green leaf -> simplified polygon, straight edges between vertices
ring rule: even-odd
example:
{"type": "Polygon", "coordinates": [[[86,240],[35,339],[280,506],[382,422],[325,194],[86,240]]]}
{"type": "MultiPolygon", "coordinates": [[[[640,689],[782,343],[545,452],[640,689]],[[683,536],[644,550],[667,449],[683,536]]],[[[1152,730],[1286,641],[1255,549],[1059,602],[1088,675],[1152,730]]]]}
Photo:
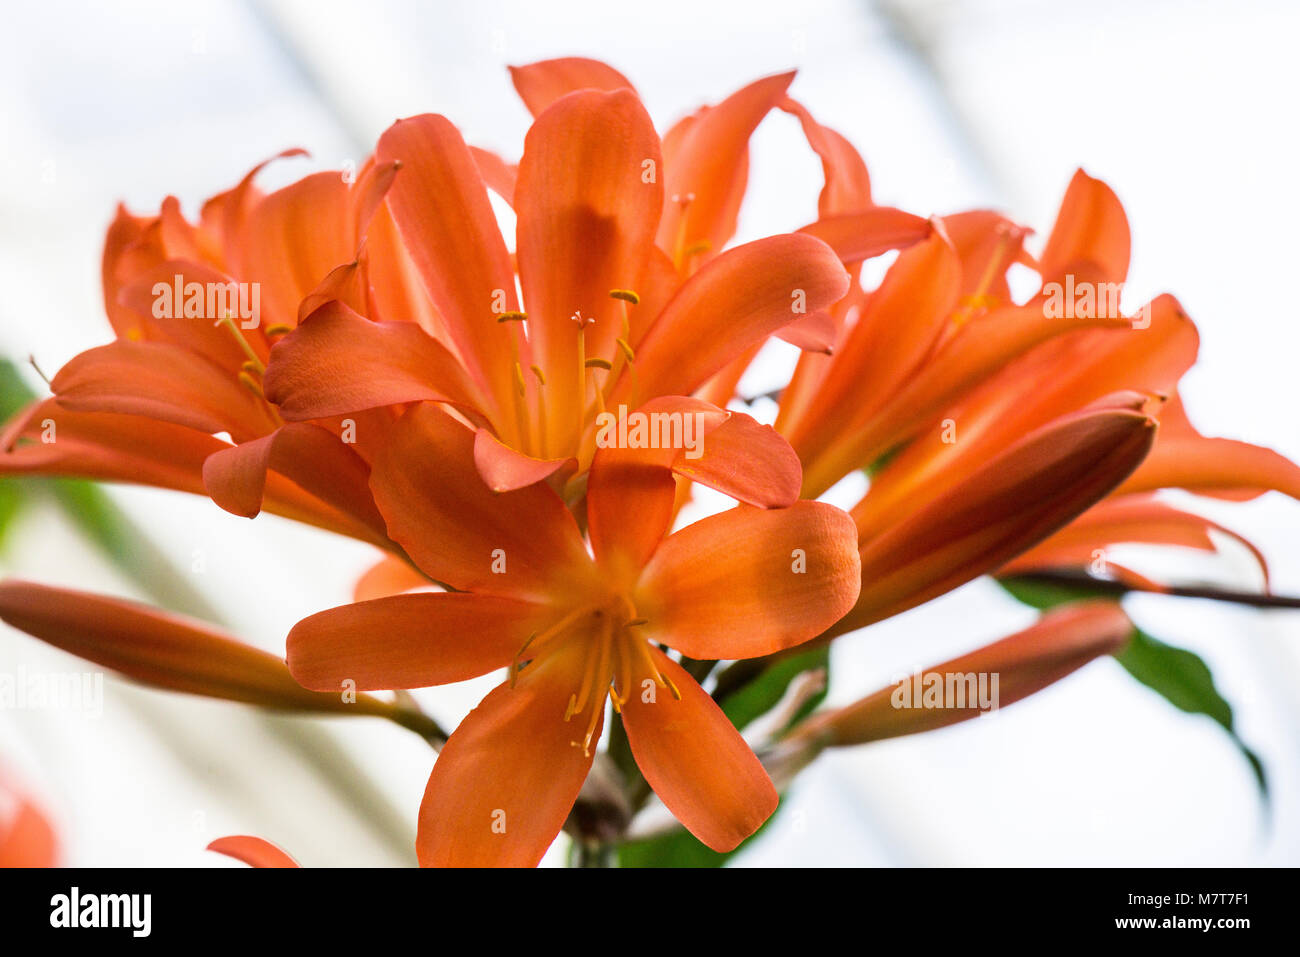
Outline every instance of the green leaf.
{"type": "Polygon", "coordinates": [[[780,811],[780,804],[764,824],[752,835],[730,852],[717,852],[705,845],[683,828],[677,827],[670,831],[642,840],[624,842],[617,849],[619,866],[633,868],[715,868],[724,866],[728,860],[744,849],[770,826],[780,811]]]}
{"type": "Polygon", "coordinates": [[[1160,694],[1173,705],[1186,713],[1208,715],[1224,728],[1250,764],[1263,797],[1268,797],[1268,783],[1264,766],[1256,754],[1240,739],[1235,730],[1233,709],[1216,688],[1211,671],[1201,658],[1192,652],[1162,642],[1136,627],[1128,646],[1114,655],[1121,665],[1137,680],[1160,694]]]}
{"type": "MultiPolygon", "coordinates": [[[[1136,626],[1128,644],[1114,656],[1130,675],[1185,713],[1206,715],[1223,727],[1250,765],[1263,799],[1267,802],[1269,795],[1268,781],[1263,763],[1236,733],[1232,708],[1216,687],[1210,669],[1200,657],[1191,651],[1162,642],[1136,626]]],[[[1073,601],[1102,596],[1102,592],[1088,588],[1028,581],[1012,577],[998,580],[1003,588],[1023,603],[1044,610],[1073,601]]]]}
{"type": "MultiPolygon", "coordinates": [[[[738,730],[742,730],[750,723],[768,712],[780,702],[792,681],[801,674],[816,669],[829,670],[829,649],[824,645],[798,654],[776,660],[763,669],[756,677],[719,699],[719,705],[738,730]]],[[[819,705],[826,695],[824,689],[803,703],[784,730],[801,721],[819,705]]]]}
{"type": "Polygon", "coordinates": [[[1104,597],[1114,599],[1114,595],[1080,586],[1046,583],[1013,577],[996,579],[1002,588],[1019,601],[1034,608],[1045,611],[1060,605],[1091,598],[1104,597]]]}

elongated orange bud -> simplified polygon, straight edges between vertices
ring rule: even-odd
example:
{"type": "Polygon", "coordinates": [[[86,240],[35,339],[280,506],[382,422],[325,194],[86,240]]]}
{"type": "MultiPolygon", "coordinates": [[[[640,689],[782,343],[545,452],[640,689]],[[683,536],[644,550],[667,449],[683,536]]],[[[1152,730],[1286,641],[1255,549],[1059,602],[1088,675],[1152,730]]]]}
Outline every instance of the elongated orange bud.
{"type": "Polygon", "coordinates": [[[955,484],[947,485],[938,496],[925,497],[923,485],[911,509],[890,526],[861,543],[863,587],[856,608],[831,631],[840,635],[923,603],[999,566],[1059,529],[1121,483],[1145,457],[1154,439],[1156,422],[1145,413],[1122,407],[1087,410],[1057,419],[988,459],[955,484]]]}
{"type": "Polygon", "coordinates": [[[980,689],[994,688],[992,708],[1006,707],[1062,679],[1095,658],[1118,650],[1132,634],[1132,624],[1117,602],[1087,601],[1065,606],[1043,615],[1035,625],[962,656],[927,669],[918,676],[909,676],[849,706],[815,715],[794,731],[781,747],[810,745],[814,750],[830,746],[847,746],[936,729],[970,719],[990,709],[990,702],[972,692],[972,684],[980,689]],[[912,687],[916,684],[942,689],[937,701],[919,700],[912,687]],[[954,687],[959,691],[954,701],[946,692],[954,687]]]}
{"type": "Polygon", "coordinates": [[[207,850],[222,854],[243,862],[255,868],[296,868],[300,866],[292,857],[275,845],[258,837],[242,835],[237,835],[216,839],[207,846],[207,850]]]}
{"type": "Polygon", "coordinates": [[[369,715],[395,717],[398,708],[370,695],[358,693],[340,694],[307,691],[293,680],[284,661],[271,654],[242,643],[206,625],[123,600],[16,580],[0,581],[0,618],[10,625],[59,648],[154,687],[285,710],[369,715]]]}

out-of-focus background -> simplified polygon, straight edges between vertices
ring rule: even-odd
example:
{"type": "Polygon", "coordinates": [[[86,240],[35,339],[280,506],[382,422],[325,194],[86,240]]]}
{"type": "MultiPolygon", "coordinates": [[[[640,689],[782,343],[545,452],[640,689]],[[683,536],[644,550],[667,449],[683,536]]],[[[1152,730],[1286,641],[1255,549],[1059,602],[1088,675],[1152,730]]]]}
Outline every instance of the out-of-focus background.
{"type": "MultiPolygon", "coordinates": [[[[868,162],[877,200],[927,214],[994,205],[1044,232],[1076,166],[1108,181],[1125,203],[1135,235],[1129,307],[1165,290],[1176,292],[1202,331],[1202,360],[1185,381],[1185,402],[1202,431],[1255,441],[1300,460],[1300,316],[1289,288],[1298,262],[1295,101],[1300,84],[1300,7],[1288,0],[1199,3],[1182,0],[839,0],[613,3],[607,0],[341,3],[304,1],[47,3],[8,7],[0,45],[0,353],[53,372],[76,352],[109,340],[97,279],[102,235],[118,200],[143,213],[174,193],[190,213],[257,162],[292,145],[313,153],[268,169],[266,185],[360,159],[394,118],[428,110],[448,114],[471,141],[517,159],[527,121],[505,66],[571,53],[607,59],[634,81],[660,127],[764,74],[799,67],[792,93],[856,144],[868,162]]],[[[1271,777],[1272,811],[1265,811],[1245,760],[1213,721],[1179,712],[1104,658],[1032,700],[976,722],[826,757],[797,782],[779,819],[737,859],[739,864],[1300,864],[1300,614],[1142,596],[1125,604],[1147,631],[1202,655],[1271,777]]],[[[433,756],[418,738],[374,719],[296,720],[141,689],[107,676],[100,710],[0,709],[0,761],[51,810],[70,865],[223,865],[202,847],[219,834],[252,833],[274,840],[309,865],[413,863],[414,816],[433,756]]],[[[266,516],[249,523],[180,493],[115,487],[110,496],[179,569],[182,581],[248,640],[282,654],[285,633],[301,616],[348,600],[353,580],[374,558],[367,548],[266,516]]],[[[1034,618],[985,581],[837,643],[831,700],[846,702],[902,674],[997,638],[1034,618]]],[[[756,135],[741,239],[798,227],[813,218],[821,171],[788,115],[772,114],[756,135]]],[[[5,575],[137,597],[141,591],[93,551],[55,507],[23,513],[0,558],[5,575]]],[[[1249,535],[1271,558],[1275,591],[1300,594],[1300,505],[1274,494],[1241,506],[1196,501],[1194,507],[1249,535]]],[[[0,632],[0,674],[73,673],[93,668],[7,628],[0,632]]],[[[1170,574],[1258,588],[1254,570],[1228,548],[1225,557],[1167,562],[1170,574]]],[[[443,723],[453,725],[491,684],[490,679],[419,696],[443,723]]],[[[764,368],[746,384],[762,392],[764,368]]]]}

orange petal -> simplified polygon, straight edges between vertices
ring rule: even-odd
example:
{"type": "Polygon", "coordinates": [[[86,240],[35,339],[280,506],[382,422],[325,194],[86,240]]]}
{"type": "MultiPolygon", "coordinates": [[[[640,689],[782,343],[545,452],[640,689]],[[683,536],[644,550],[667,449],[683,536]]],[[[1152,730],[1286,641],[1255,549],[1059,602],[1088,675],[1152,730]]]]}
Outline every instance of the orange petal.
{"type": "Polygon", "coordinates": [[[367,311],[367,293],[365,277],[359,260],[336,267],[300,301],[296,318],[298,326],[310,315],[335,300],[355,312],[367,311]]]}
{"type": "Polygon", "coordinates": [[[697,399],[666,396],[654,399],[620,421],[612,412],[596,431],[597,448],[588,477],[587,498],[588,526],[595,556],[609,574],[622,578],[638,573],[672,523],[676,487],[670,472],[712,488],[745,503],[764,508],[789,506],[797,500],[802,472],[791,447],[769,426],[761,425],[745,413],[728,412],[697,399]],[[629,448],[636,416],[645,416],[644,422],[657,422],[658,448],[629,448]],[[627,445],[618,430],[628,428],[627,445]]]}
{"type": "Polygon", "coordinates": [[[610,93],[589,90],[573,93],[556,102],[538,118],[527,135],[516,188],[517,252],[520,280],[528,313],[528,330],[534,358],[544,372],[548,449],[540,450],[543,458],[563,457],[576,451],[579,437],[575,432],[582,408],[589,399],[586,370],[580,366],[579,337],[585,336],[585,357],[614,358],[616,337],[622,336],[626,304],[609,296],[612,289],[636,289],[659,220],[663,197],[659,140],[649,116],[635,94],[625,89],[610,93]],[[575,315],[586,323],[581,332],[575,315]]]}
{"type": "Polygon", "coordinates": [[[511,492],[493,493],[478,474],[473,455],[475,433],[433,404],[424,403],[409,410],[395,426],[389,440],[372,464],[371,485],[378,507],[387,520],[389,533],[430,577],[459,589],[545,600],[568,579],[583,581],[594,569],[574,519],[557,494],[544,482],[511,492]]]}
{"type": "Polygon", "coordinates": [[[444,400],[468,409],[482,408],[484,401],[458,361],[445,347],[412,322],[372,322],[359,316],[341,302],[329,302],[312,313],[300,327],[274,345],[263,383],[268,400],[276,403],[286,418],[299,421],[353,413],[367,409],[419,400],[444,400]]]}
{"type": "Polygon", "coordinates": [[[680,692],[680,699],[663,689],[634,691],[622,707],[622,718],[633,754],[647,781],[679,821],[702,842],[720,853],[732,850],[765,822],[778,805],[778,794],[762,764],[715,702],[686,671],[656,648],[649,649],[656,665],[680,692]]]}
{"type": "Polygon", "coordinates": [[[764,508],[785,508],[798,500],[802,476],[800,463],[792,448],[771,426],[761,424],[745,413],[732,412],[726,420],[706,431],[695,458],[687,451],[679,451],[672,464],[674,473],[722,492],[743,503],[764,508]]]}
{"type": "MultiPolygon", "coordinates": [[[[133,270],[127,266],[138,250],[141,238],[151,223],[156,222],[156,218],[134,216],[127,211],[124,205],[119,204],[114,219],[107,232],[101,262],[101,282],[106,313],[118,338],[143,338],[145,327],[140,315],[119,302],[122,286],[133,278],[133,270]]],[[[152,258],[146,260],[146,265],[156,265],[152,258]]]]}
{"type": "Polygon", "coordinates": [[[1010,562],[998,572],[1003,575],[1074,566],[1091,568],[1102,557],[1109,573],[1115,569],[1114,563],[1104,558],[1107,550],[1113,545],[1135,543],[1188,547],[1204,551],[1216,551],[1217,547],[1210,529],[1236,540],[1253,554],[1267,588],[1269,573],[1266,558],[1255,545],[1237,533],[1205,517],[1174,508],[1147,495],[1123,495],[1117,493],[1088,510],[1062,529],[1010,562]]]}
{"type": "Polygon", "coordinates": [[[485,149],[471,146],[470,150],[485,184],[504,199],[508,205],[513,206],[518,169],[517,165],[508,163],[497,154],[485,149]]]}
{"type": "Polygon", "coordinates": [[[546,460],[530,457],[504,444],[487,430],[480,428],[475,435],[474,458],[479,474],[488,487],[497,492],[513,491],[547,479],[564,469],[575,470],[578,462],[572,457],[546,460]]]}
{"type": "Polygon", "coordinates": [[[1102,181],[1092,178],[1080,169],[1073,176],[1040,259],[1040,272],[1045,281],[1061,277],[1081,263],[1090,263],[1099,270],[1099,281],[1109,283],[1123,283],[1127,274],[1130,255],[1130,234],[1128,221],[1122,206],[1113,191],[1102,181]]]}
{"type": "Polygon", "coordinates": [[[1022,259],[1024,238],[1030,231],[997,212],[989,210],[971,210],[942,217],[942,224],[962,262],[963,273],[962,296],[979,296],[996,304],[1006,305],[1012,302],[1006,275],[1009,265],[1022,259]]]}
{"type": "Polygon", "coordinates": [[[239,642],[207,625],[124,600],[10,579],[0,583],[0,618],[12,626],[65,651],[154,687],[285,710],[387,716],[394,710],[393,706],[367,695],[359,695],[353,703],[346,702],[340,693],[320,694],[304,689],[292,678],[284,662],[272,654],[239,642]]]}
{"type": "MultiPolygon", "coordinates": [[[[1002,708],[1041,690],[1071,674],[1097,657],[1117,651],[1130,637],[1134,627],[1117,602],[1089,601],[1066,605],[1043,615],[1035,625],[961,657],[924,669],[923,675],[942,674],[945,687],[950,686],[949,676],[957,676],[951,684],[965,697],[971,676],[985,676],[985,688],[992,689],[995,675],[997,682],[995,707],[1002,708]]],[[[789,742],[811,741],[824,746],[846,746],[934,730],[983,714],[974,694],[959,707],[958,700],[941,702],[941,707],[925,707],[913,694],[914,678],[910,676],[846,707],[814,716],[794,732],[789,742]],[[908,701],[910,706],[900,707],[899,701],[908,701]]]]}
{"type": "Polygon", "coordinates": [[[230,447],[225,441],[192,429],[135,415],[79,412],[66,409],[54,398],[31,404],[6,426],[0,463],[0,474],[84,477],[104,481],[136,483],[206,495],[202,481],[203,462],[212,454],[230,447]]]}
{"type": "Polygon", "coordinates": [[[817,122],[804,106],[786,96],[777,106],[798,118],[809,145],[819,157],[823,165],[824,185],[818,199],[818,216],[824,218],[843,213],[858,212],[872,207],[869,175],[866,166],[857,150],[839,133],[817,122]]]}
{"type": "MultiPolygon", "coordinates": [[[[687,281],[646,333],[637,351],[636,368],[642,397],[689,394],[739,354],[803,315],[822,311],[844,295],[850,279],[832,250],[819,240],[798,234],[785,234],[742,245],[711,260],[687,281]]],[[[615,390],[614,402],[625,401],[632,391],[631,376],[625,373],[615,390]]]]}
{"type": "Polygon", "coordinates": [[[673,519],[676,484],[671,474],[675,464],[685,456],[688,423],[692,433],[692,444],[704,442],[707,435],[727,420],[730,414],[701,400],[667,395],[650,401],[635,412],[650,423],[657,414],[665,417],[663,430],[684,440],[676,445],[663,442],[654,443],[660,447],[638,448],[624,441],[618,430],[637,421],[631,416],[609,413],[609,420],[599,419],[595,438],[596,446],[588,476],[586,501],[588,531],[595,556],[607,575],[618,581],[633,581],[670,527],[673,519]]]}
{"type": "Polygon", "coordinates": [[[54,868],[59,864],[59,842],[52,826],[41,809],[22,793],[17,792],[0,777],[0,808],[4,808],[6,813],[0,816],[0,869],[19,868],[54,868]]]}
{"type": "Polygon", "coordinates": [[[195,354],[168,343],[119,341],[75,355],[54,377],[51,387],[64,407],[77,411],[108,412],[144,416],[211,433],[228,432],[238,441],[266,434],[274,427],[263,402],[232,375],[195,354]]]}
{"type": "Polygon", "coordinates": [[[838,335],[839,327],[830,312],[823,310],[796,320],[776,333],[777,337],[805,351],[827,354],[831,354],[838,335]]]}
{"type": "MultiPolygon", "coordinates": [[[[499,408],[508,408],[514,384],[509,358],[517,324],[496,322],[497,314],[518,310],[513,268],[475,160],[455,127],[442,116],[427,114],[395,122],[380,138],[375,154],[379,162],[397,162],[402,165],[385,199],[404,244],[457,351],[473,378],[495,399],[499,408]]],[[[379,255],[372,246],[370,256],[379,255]]]]}
{"type": "Polygon", "coordinates": [[[620,72],[600,61],[581,57],[566,57],[541,61],[519,67],[509,67],[512,81],[517,91],[535,119],[557,100],[570,93],[585,89],[612,91],[625,88],[633,89],[632,84],[620,72]]]}
{"type": "Polygon", "coordinates": [[[354,259],[356,250],[349,185],[339,171],[315,173],[255,201],[248,210],[239,239],[242,256],[240,279],[261,284],[261,314],[263,328],[279,325],[292,326],[297,320],[299,304],[333,269],[354,259]]]}
{"type": "Polygon", "coordinates": [[[760,510],[745,506],[705,518],[671,535],[655,552],[638,585],[636,607],[650,622],[643,628],[648,637],[696,658],[740,659],[773,653],[816,637],[853,606],[860,586],[855,529],[847,513],[824,503],[800,501],[786,509],[760,510]]]}
{"type": "Polygon", "coordinates": [[[944,232],[936,229],[930,237],[901,253],[839,347],[812,400],[796,423],[788,413],[778,419],[778,426],[804,460],[809,494],[822,492],[844,473],[830,474],[840,467],[837,459],[828,465],[818,461],[827,445],[837,439],[844,444],[863,442],[867,430],[862,426],[889,396],[903,386],[934,347],[957,302],[961,279],[960,260],[944,232]]]}
{"type": "Polygon", "coordinates": [[[242,835],[222,837],[213,841],[205,849],[236,859],[256,868],[295,868],[299,867],[296,861],[279,847],[258,837],[242,835]]]}
{"type": "Polygon", "coordinates": [[[760,122],[782,100],[795,74],[791,72],[762,78],[731,95],[717,106],[698,112],[675,139],[673,152],[666,154],[665,194],[671,201],[665,209],[656,241],[680,266],[688,249],[703,248],[714,254],[719,253],[734,234],[747,179],[749,139],[760,122]]]}
{"type": "Polygon", "coordinates": [[[464,593],[418,593],[388,597],[341,606],[309,616],[296,624],[287,638],[287,664],[294,678],[304,687],[322,691],[334,690],[350,679],[361,690],[418,688],[466,680],[509,665],[533,632],[540,631],[547,612],[543,606],[501,597],[464,593]]]}
{"type": "Polygon", "coordinates": [[[391,555],[383,558],[364,573],[354,587],[353,600],[359,602],[401,594],[419,588],[425,588],[432,584],[428,578],[403,559],[391,555]]]}
{"type": "Polygon", "coordinates": [[[417,850],[421,866],[463,867],[492,866],[531,867],[537,864],[562,827],[590,770],[595,751],[585,753],[578,740],[584,732],[578,721],[564,721],[570,696],[582,681],[581,656],[562,648],[523,671],[515,688],[505,683],[494,690],[460,724],[441,751],[428,782],[420,810],[417,850]]]}
{"type": "Polygon", "coordinates": [[[864,211],[826,217],[799,230],[803,234],[815,236],[830,245],[844,263],[854,263],[880,255],[891,250],[904,249],[924,240],[932,233],[932,222],[926,219],[891,207],[877,206],[864,211]]]}
{"type": "Polygon", "coordinates": [[[1246,501],[1272,489],[1300,500],[1300,467],[1273,450],[1232,439],[1205,437],[1198,433],[1187,419],[1179,398],[1175,395],[1160,413],[1161,429],[1152,452],[1137,470],[1115,493],[1122,494],[1178,487],[1201,494],[1246,501]]]}
{"type": "Polygon", "coordinates": [[[255,517],[263,508],[268,470],[274,470],[323,502],[350,516],[368,529],[378,541],[386,541],[385,526],[369,490],[369,468],[359,455],[336,435],[317,425],[308,423],[289,423],[264,438],[213,453],[203,465],[204,486],[217,505],[234,514],[249,518],[255,517]]]}

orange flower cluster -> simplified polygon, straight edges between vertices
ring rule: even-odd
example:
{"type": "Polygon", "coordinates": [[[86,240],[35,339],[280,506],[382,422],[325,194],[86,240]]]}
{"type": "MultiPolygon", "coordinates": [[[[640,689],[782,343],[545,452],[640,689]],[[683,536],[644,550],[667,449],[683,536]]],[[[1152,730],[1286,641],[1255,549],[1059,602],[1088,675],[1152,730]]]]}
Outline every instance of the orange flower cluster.
{"type": "MultiPolygon", "coordinates": [[[[762,659],[893,616],[984,574],[1082,566],[1117,541],[1212,547],[1209,522],[1153,499],[1167,486],[1241,499],[1273,488],[1300,498],[1300,470],[1272,451],[1195,433],[1177,401],[1177,382],[1196,357],[1196,328],[1170,295],[1123,315],[1117,298],[1129,265],[1128,221],[1110,188],[1079,171],[1038,258],[1024,247],[1029,230],[990,210],[926,217],[873,203],[866,166],[854,148],[788,95],[793,73],[763,78],[659,134],[628,79],[604,64],[574,57],[513,69],[514,84],[534,117],[517,165],[466,143],[448,118],[422,114],[390,126],[355,176],[322,171],[269,194],[256,187],[258,168],[187,221],[173,197],[152,217],[119,211],[105,242],[102,286],[115,341],[75,356],[51,381],[52,392],[6,426],[0,473],[74,476],[192,491],[245,518],[265,510],[375,544],[385,555],[357,586],[356,602],[303,619],[287,637],[287,664],[200,625],[127,603],[17,581],[0,585],[0,617],[34,635],[154,685],[285,709],[387,716],[436,738],[416,714],[369,692],[441,685],[502,670],[504,679],[442,744],[421,807],[417,854],[424,865],[535,864],[571,815],[610,722],[624,738],[637,772],[685,827],[715,850],[731,850],[768,819],[779,799],[769,771],[804,764],[818,749],[942,726],[970,713],[900,713],[879,695],[796,727],[767,768],[699,681],[717,660],[762,659]],[[816,220],[796,231],[730,247],[746,185],[750,135],[772,110],[793,114],[825,171],[816,220]],[[801,350],[772,427],[733,407],[739,378],[773,337],[801,350]],[[682,526],[678,518],[695,482],[735,499],[735,507],[682,526]],[[816,499],[843,478],[866,468],[871,487],[848,513],[816,499]],[[1007,280],[1013,265],[1038,273],[1038,290],[1017,303],[1007,280]],[[863,262],[897,252],[877,287],[863,285],[863,262]],[[514,212],[514,244],[503,236],[495,201],[514,212]]],[[[1114,603],[1071,607],[955,666],[998,668],[1014,701],[1124,643],[1132,626],[1114,603]]],[[[245,837],[217,848],[253,862],[293,863],[245,837]]]]}

